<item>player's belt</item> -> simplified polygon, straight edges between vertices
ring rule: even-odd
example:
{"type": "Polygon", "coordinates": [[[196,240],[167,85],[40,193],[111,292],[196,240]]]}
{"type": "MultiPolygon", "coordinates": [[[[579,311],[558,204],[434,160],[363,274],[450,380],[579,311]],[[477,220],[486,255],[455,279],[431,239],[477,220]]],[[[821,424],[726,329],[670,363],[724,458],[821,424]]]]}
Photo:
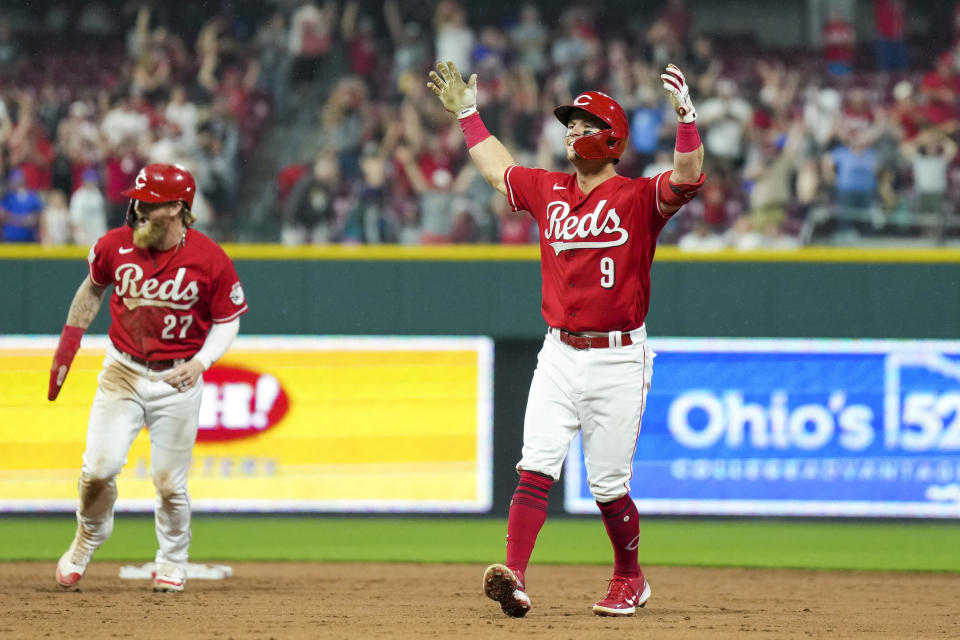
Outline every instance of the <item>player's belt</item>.
{"type": "Polygon", "coordinates": [[[153,360],[149,361],[138,357],[118,349],[117,350],[126,358],[142,366],[151,371],[165,371],[185,362],[186,358],[158,360],[153,360]]]}
{"type": "Polygon", "coordinates": [[[609,335],[595,336],[585,335],[560,329],[554,329],[555,333],[561,342],[579,350],[605,348],[610,348],[620,346],[628,346],[634,343],[630,333],[622,332],[616,332],[619,336],[619,344],[616,344],[617,340],[609,335]]]}

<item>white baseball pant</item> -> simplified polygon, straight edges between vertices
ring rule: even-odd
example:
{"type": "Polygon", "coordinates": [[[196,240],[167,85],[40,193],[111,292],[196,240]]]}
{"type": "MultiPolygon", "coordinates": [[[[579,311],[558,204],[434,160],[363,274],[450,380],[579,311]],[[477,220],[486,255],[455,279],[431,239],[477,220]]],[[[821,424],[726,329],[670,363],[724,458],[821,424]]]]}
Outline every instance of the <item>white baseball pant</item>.
{"type": "Polygon", "coordinates": [[[162,381],[169,371],[151,371],[109,345],[89,418],[80,485],[80,503],[77,511],[78,533],[91,551],[97,549],[110,535],[113,525],[113,508],[117,495],[115,479],[127,461],[126,456],[141,427],[148,426],[151,445],[151,474],[157,492],[155,523],[159,549],[155,561],[186,566],[190,539],[191,506],[187,486],[187,477],[197,434],[203,379],[183,394],[162,381]]]}
{"type": "Polygon", "coordinates": [[[571,442],[577,431],[581,433],[588,484],[593,495],[599,502],[609,502],[629,493],[633,458],[651,379],[654,354],[647,344],[645,327],[629,332],[634,344],[627,346],[578,350],[561,342],[555,330],[548,331],[531,384],[525,416],[522,457],[516,469],[538,472],[558,479],[571,442]]]}

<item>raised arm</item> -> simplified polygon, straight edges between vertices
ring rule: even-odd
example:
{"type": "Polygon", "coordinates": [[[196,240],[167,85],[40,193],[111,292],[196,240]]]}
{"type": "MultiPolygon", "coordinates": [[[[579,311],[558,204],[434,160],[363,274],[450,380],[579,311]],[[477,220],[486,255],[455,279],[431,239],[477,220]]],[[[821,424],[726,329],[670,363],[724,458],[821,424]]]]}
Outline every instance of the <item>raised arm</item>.
{"type": "Polygon", "coordinates": [[[105,294],[106,288],[95,285],[88,276],[81,284],[74,297],[69,310],[66,323],[62,330],[57,349],[52,361],[48,391],[48,400],[55,400],[60,391],[73,360],[80,346],[82,336],[94,319],[98,312],[105,294]]]}
{"type": "Polygon", "coordinates": [[[431,81],[427,85],[440,100],[446,110],[457,117],[465,136],[471,158],[478,170],[491,186],[506,197],[507,191],[503,176],[506,169],[516,163],[508,150],[498,139],[489,133],[481,120],[476,106],[477,92],[476,86],[477,76],[472,74],[468,82],[464,82],[461,74],[452,61],[445,62],[436,62],[436,70],[429,73],[431,81]]]}
{"type": "Polygon", "coordinates": [[[674,157],[674,167],[668,183],[660,186],[660,206],[664,214],[669,215],[675,212],[684,204],[694,197],[703,183],[705,177],[702,170],[704,151],[695,123],[697,115],[689,94],[689,87],[682,72],[675,65],[669,64],[661,78],[677,114],[678,120],[677,136],[674,157]]]}

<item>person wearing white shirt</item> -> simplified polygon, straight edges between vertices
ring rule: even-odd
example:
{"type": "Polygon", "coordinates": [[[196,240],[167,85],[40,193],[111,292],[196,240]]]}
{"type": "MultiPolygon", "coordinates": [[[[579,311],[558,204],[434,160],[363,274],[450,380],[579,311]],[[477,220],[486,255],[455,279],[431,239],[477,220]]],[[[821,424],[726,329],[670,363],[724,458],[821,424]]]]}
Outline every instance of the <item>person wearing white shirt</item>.
{"type": "Polygon", "coordinates": [[[99,176],[95,170],[89,169],[83,173],[81,186],[71,196],[69,206],[69,217],[73,232],[73,243],[81,245],[91,245],[107,232],[106,215],[106,203],[98,185],[99,176]]]}

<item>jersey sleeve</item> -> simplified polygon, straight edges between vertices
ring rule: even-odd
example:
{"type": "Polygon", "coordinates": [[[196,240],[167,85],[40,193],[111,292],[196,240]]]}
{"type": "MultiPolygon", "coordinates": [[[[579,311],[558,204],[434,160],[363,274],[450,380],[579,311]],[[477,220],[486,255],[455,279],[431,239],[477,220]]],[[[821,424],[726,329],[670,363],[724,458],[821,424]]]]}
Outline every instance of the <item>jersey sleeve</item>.
{"type": "Polygon", "coordinates": [[[114,252],[108,251],[108,236],[106,233],[92,245],[87,256],[90,280],[98,287],[104,287],[112,283],[112,266],[109,261],[114,252]]]}
{"type": "Polygon", "coordinates": [[[232,262],[226,254],[222,254],[218,269],[213,275],[210,291],[211,295],[209,306],[213,322],[218,323],[230,322],[247,312],[248,308],[240,281],[232,262]]]}
{"type": "Polygon", "coordinates": [[[659,195],[663,180],[669,180],[669,172],[663,172],[650,178],[640,178],[635,180],[637,192],[636,201],[640,211],[644,212],[649,229],[655,232],[662,230],[666,223],[675,213],[664,213],[659,195]]]}
{"type": "Polygon", "coordinates": [[[505,170],[504,179],[507,190],[507,197],[513,211],[528,211],[532,213],[536,210],[535,201],[541,191],[540,185],[547,172],[542,169],[535,169],[512,165],[505,170]]]}

